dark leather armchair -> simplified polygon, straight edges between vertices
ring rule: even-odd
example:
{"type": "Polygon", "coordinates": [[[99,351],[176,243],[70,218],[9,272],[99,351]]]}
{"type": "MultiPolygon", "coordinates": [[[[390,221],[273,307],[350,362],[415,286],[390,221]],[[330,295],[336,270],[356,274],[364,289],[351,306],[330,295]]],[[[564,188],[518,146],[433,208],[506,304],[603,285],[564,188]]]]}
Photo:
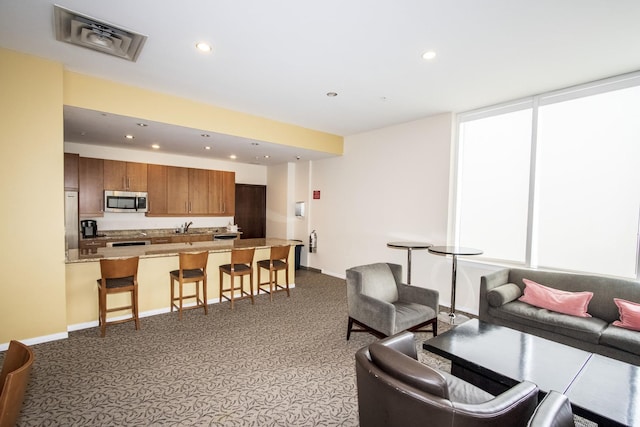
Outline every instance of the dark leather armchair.
{"type": "Polygon", "coordinates": [[[437,336],[438,291],[421,287],[401,283],[402,269],[400,265],[388,263],[377,263],[350,268],[346,272],[348,315],[348,321],[347,340],[349,340],[351,332],[369,332],[381,338],[392,335],[405,330],[416,331],[425,331],[421,328],[432,325],[428,331],[437,336]],[[355,322],[362,329],[352,329],[355,322]]]}
{"type": "Polygon", "coordinates": [[[403,332],[360,349],[356,354],[356,369],[360,427],[380,427],[445,426],[449,427],[464,426],[484,426],[509,427],[526,426],[538,403],[538,386],[529,382],[523,382],[495,397],[474,386],[447,373],[427,366],[418,361],[414,336],[411,332],[403,332]]]}
{"type": "Polygon", "coordinates": [[[567,396],[555,391],[550,391],[541,402],[536,409],[527,426],[530,427],[575,427],[575,423],[570,402],[567,396]]]}
{"type": "Polygon", "coordinates": [[[26,345],[18,341],[11,340],[0,372],[0,427],[10,426],[14,426],[19,417],[34,360],[34,355],[32,350],[26,345]]]}

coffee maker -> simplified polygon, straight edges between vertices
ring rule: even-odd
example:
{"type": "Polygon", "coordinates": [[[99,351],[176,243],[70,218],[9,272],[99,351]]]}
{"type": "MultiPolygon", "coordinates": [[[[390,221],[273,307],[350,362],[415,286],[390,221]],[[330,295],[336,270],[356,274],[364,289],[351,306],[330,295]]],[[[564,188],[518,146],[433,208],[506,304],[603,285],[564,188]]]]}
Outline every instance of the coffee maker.
{"type": "Polygon", "coordinates": [[[81,228],[82,238],[93,238],[97,237],[97,221],[93,220],[81,220],[80,222],[81,228]]]}

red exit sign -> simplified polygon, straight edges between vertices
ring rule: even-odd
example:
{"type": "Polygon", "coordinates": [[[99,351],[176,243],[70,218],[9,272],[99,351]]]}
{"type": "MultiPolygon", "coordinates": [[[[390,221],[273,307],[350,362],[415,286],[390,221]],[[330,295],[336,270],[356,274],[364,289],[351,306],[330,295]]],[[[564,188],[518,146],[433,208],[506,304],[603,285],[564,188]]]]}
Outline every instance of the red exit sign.
{"type": "Polygon", "coordinates": [[[313,193],[313,199],[320,199],[320,190],[314,190],[313,193]]]}

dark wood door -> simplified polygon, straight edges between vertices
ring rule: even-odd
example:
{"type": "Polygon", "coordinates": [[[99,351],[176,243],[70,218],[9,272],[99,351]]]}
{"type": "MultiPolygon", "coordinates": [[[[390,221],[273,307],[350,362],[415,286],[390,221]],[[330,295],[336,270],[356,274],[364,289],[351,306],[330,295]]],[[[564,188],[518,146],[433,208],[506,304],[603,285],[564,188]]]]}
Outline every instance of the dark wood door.
{"type": "Polygon", "coordinates": [[[266,185],[235,184],[235,220],[241,231],[243,239],[250,238],[266,238],[266,185]]]}

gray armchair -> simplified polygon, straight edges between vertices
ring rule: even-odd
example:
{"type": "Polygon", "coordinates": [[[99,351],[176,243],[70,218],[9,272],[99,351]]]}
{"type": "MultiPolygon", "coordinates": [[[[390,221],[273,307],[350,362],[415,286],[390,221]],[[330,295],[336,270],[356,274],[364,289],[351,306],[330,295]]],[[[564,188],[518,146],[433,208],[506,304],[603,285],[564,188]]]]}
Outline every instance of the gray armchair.
{"type": "Polygon", "coordinates": [[[496,397],[446,372],[439,371],[417,361],[416,346],[413,333],[403,332],[360,349],[356,354],[356,370],[359,416],[359,425],[363,427],[414,426],[480,427],[496,426],[525,427],[538,403],[538,386],[529,382],[522,382],[496,397]]]}
{"type": "Polygon", "coordinates": [[[401,283],[402,269],[400,265],[388,263],[377,263],[350,268],[346,272],[348,316],[347,340],[349,340],[351,332],[369,332],[381,338],[392,335],[405,330],[416,332],[432,332],[435,337],[437,332],[438,291],[401,283]],[[354,324],[358,325],[361,329],[353,329],[354,324]],[[430,325],[431,329],[427,330],[421,329],[430,325]]]}

